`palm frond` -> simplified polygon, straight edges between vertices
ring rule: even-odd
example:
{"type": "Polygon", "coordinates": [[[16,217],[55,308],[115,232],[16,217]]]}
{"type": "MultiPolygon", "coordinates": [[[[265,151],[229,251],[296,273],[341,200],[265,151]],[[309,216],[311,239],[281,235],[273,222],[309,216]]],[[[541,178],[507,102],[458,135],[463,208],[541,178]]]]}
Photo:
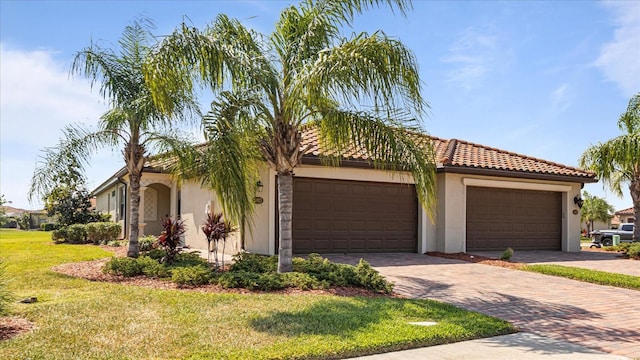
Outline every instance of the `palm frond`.
{"type": "Polygon", "coordinates": [[[107,130],[101,130],[93,132],[75,125],[68,125],[63,131],[63,138],[56,147],[51,147],[43,149],[33,174],[28,195],[30,200],[37,196],[42,197],[51,191],[56,184],[56,180],[65,176],[70,171],[75,171],[81,174],[85,172],[85,167],[88,163],[91,156],[104,146],[116,146],[119,139],[115,131],[107,130]]]}
{"type": "Polygon", "coordinates": [[[405,172],[411,172],[415,183],[418,199],[432,218],[435,210],[435,202],[436,170],[434,149],[428,137],[410,118],[405,118],[402,113],[396,112],[389,113],[384,116],[376,116],[369,112],[354,112],[335,109],[330,109],[322,112],[322,119],[318,122],[321,146],[330,154],[336,154],[327,158],[328,164],[337,165],[340,161],[340,154],[360,151],[359,156],[369,160],[375,168],[390,171],[401,176],[405,172]]]}
{"type": "Polygon", "coordinates": [[[367,102],[375,107],[384,108],[406,108],[416,116],[420,116],[427,105],[421,94],[421,85],[417,62],[413,53],[399,41],[386,37],[381,31],[371,35],[361,34],[332,48],[321,52],[316,62],[309,66],[307,71],[297,79],[292,93],[304,95],[308,103],[314,103],[315,94],[323,94],[343,104],[350,104],[355,107],[367,102]]]}

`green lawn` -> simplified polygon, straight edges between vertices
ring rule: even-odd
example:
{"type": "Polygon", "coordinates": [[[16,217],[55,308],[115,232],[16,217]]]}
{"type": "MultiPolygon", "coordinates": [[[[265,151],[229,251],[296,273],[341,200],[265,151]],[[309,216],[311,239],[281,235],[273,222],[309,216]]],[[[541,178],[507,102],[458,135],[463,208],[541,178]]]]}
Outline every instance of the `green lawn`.
{"type": "Polygon", "coordinates": [[[339,358],[399,349],[452,342],[513,332],[513,328],[506,322],[433,301],[390,298],[342,297],[326,295],[222,294],[201,293],[196,291],[162,290],[74,279],[51,271],[53,265],[111,256],[108,252],[92,245],[52,245],[49,233],[4,230],[0,231],[0,256],[6,263],[6,273],[12,280],[9,286],[18,298],[37,296],[40,301],[34,304],[15,304],[13,312],[35,323],[36,330],[0,344],[0,359],[112,359],[133,358],[252,359],[339,358]],[[438,325],[430,327],[408,325],[412,321],[437,321],[438,325]]]}
{"type": "Polygon", "coordinates": [[[521,270],[568,278],[581,281],[624,288],[635,289],[640,289],[640,277],[630,275],[614,273],[581,268],[558,265],[543,265],[536,264],[532,265],[526,265],[521,270]]]}

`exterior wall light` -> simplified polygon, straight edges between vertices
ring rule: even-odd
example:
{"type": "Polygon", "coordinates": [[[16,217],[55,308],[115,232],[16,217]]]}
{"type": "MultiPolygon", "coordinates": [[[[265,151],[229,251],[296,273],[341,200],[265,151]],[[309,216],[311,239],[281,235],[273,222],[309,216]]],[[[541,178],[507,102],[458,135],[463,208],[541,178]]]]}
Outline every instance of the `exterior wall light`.
{"type": "Polygon", "coordinates": [[[574,200],[574,204],[575,204],[580,208],[582,208],[584,201],[580,196],[581,195],[576,195],[573,200],[574,200]]]}

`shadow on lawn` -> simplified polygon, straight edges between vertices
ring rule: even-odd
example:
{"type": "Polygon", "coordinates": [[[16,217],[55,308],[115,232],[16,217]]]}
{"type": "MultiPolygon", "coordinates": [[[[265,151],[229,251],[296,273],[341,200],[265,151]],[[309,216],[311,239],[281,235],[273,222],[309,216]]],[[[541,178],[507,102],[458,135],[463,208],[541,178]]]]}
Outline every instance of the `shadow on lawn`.
{"type": "Polygon", "coordinates": [[[326,299],[318,302],[312,306],[300,311],[283,311],[273,312],[250,321],[249,325],[257,331],[266,332],[278,335],[295,336],[303,334],[336,335],[344,335],[391,317],[385,309],[390,306],[375,300],[363,299],[355,302],[341,299],[326,299]]]}

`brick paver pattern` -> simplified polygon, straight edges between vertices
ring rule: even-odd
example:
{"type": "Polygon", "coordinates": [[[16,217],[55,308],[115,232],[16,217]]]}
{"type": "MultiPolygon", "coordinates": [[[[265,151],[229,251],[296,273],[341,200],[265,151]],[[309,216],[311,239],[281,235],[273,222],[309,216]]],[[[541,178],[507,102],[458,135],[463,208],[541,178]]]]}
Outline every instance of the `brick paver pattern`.
{"type": "Polygon", "coordinates": [[[509,321],[522,331],[526,331],[551,338],[578,344],[601,351],[635,358],[640,357],[640,291],[591,284],[568,279],[491,266],[416,254],[351,254],[327,256],[332,261],[355,264],[362,257],[395,284],[395,291],[399,294],[415,298],[426,298],[448,303],[509,321]]]}

